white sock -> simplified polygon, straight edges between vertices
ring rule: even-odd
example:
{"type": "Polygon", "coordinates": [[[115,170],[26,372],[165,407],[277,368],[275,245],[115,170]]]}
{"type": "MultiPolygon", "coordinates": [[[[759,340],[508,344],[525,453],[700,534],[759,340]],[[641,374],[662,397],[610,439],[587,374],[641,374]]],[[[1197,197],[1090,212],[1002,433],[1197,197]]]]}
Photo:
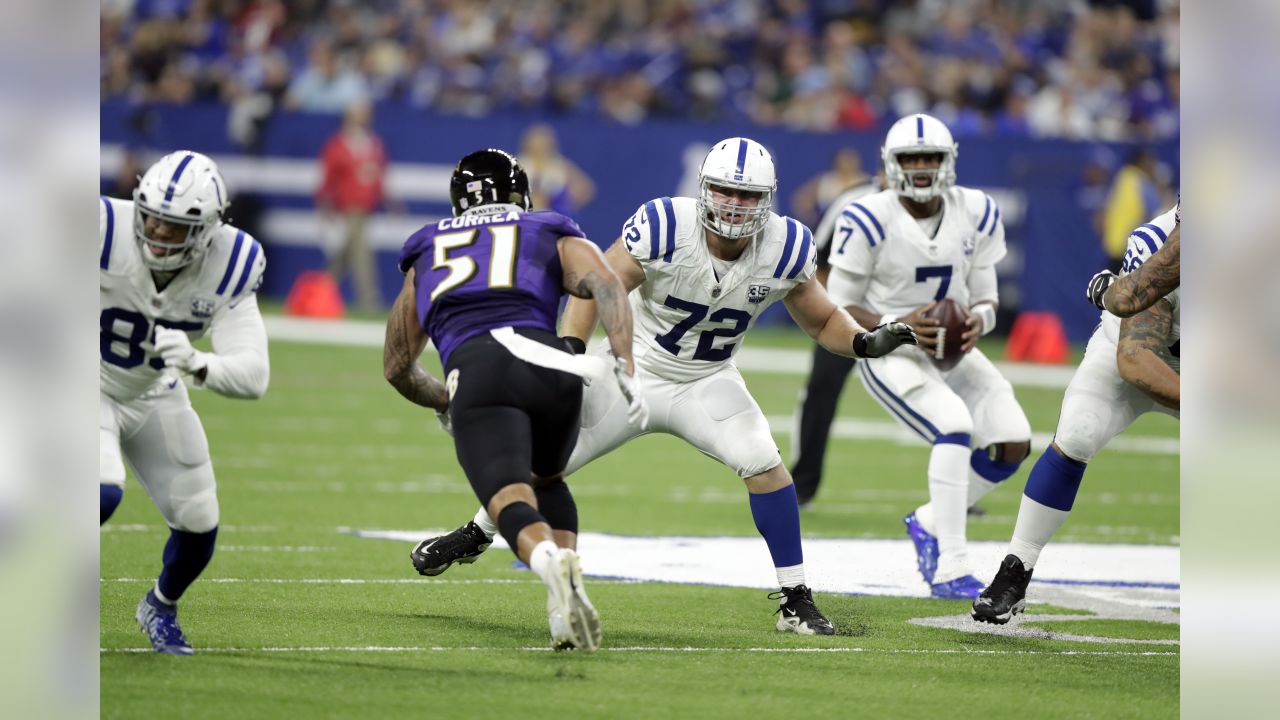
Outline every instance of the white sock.
{"type": "Polygon", "coordinates": [[[934,521],[934,515],[932,506],[927,502],[917,508],[914,513],[918,522],[925,531],[932,535],[936,535],[936,529],[934,521]]]}
{"type": "Polygon", "coordinates": [[[558,548],[553,541],[543,541],[534,546],[530,554],[529,563],[530,567],[545,583],[551,560],[558,548]]]}
{"type": "Polygon", "coordinates": [[[778,582],[781,587],[793,587],[805,584],[805,576],[803,564],[793,565],[794,566],[780,567],[776,568],[778,582]]]}
{"type": "Polygon", "coordinates": [[[175,606],[176,602],[169,599],[161,592],[157,582],[153,589],[153,593],[157,600],[164,604],[171,606],[175,606]]]}
{"type": "Polygon", "coordinates": [[[968,493],[968,507],[971,507],[993,490],[1001,483],[992,482],[980,476],[970,468],[969,474],[968,493]]]}
{"type": "Polygon", "coordinates": [[[1015,526],[1013,537],[1009,545],[1008,553],[1017,556],[1029,570],[1033,568],[1042,549],[1066,520],[1070,512],[1048,507],[1023,494],[1015,526]]]}
{"type": "Polygon", "coordinates": [[[492,540],[494,536],[498,533],[498,528],[496,524],[490,517],[485,508],[481,507],[474,516],[473,520],[480,528],[488,538],[492,540]]]}
{"type": "Polygon", "coordinates": [[[939,577],[934,582],[944,582],[954,578],[945,576],[953,571],[944,571],[944,566],[955,567],[963,565],[966,561],[966,523],[969,462],[970,450],[966,447],[958,444],[942,443],[933,446],[928,467],[928,482],[934,534],[938,538],[939,554],[939,577]]]}

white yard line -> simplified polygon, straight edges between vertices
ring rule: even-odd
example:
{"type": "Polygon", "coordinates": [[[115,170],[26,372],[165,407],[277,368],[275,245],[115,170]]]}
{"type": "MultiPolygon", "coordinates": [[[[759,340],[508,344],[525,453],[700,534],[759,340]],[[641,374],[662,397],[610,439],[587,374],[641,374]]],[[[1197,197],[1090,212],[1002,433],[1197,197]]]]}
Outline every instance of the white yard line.
{"type": "MultiPolygon", "coordinates": [[[[681,654],[704,653],[777,653],[781,654],[832,653],[842,654],[853,653],[900,655],[953,655],[1076,656],[1122,656],[1126,657],[1179,656],[1179,652],[1157,651],[1084,651],[1066,650],[1058,651],[1026,650],[909,649],[848,647],[782,648],[760,647],[739,648],[721,647],[670,647],[648,646],[612,647],[601,647],[600,652],[666,653],[681,654]]],[[[380,653],[490,652],[550,652],[553,648],[546,646],[503,647],[462,646],[458,647],[434,646],[337,646],[305,646],[225,647],[199,648],[197,654],[298,653],[361,652],[380,653]]],[[[100,648],[100,654],[126,654],[155,652],[150,648],[100,648]]]]}

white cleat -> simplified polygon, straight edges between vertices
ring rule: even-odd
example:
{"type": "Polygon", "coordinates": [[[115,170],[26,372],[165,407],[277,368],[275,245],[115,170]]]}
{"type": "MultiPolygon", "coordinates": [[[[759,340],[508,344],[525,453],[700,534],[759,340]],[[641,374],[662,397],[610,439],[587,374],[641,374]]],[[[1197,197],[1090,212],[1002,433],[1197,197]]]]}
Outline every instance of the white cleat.
{"type": "Polygon", "coordinates": [[[599,615],[587,596],[583,585],[579,557],[573,549],[561,548],[553,555],[551,570],[547,578],[548,592],[547,607],[553,647],[557,650],[579,649],[585,652],[595,651],[600,646],[602,633],[599,615]]]}

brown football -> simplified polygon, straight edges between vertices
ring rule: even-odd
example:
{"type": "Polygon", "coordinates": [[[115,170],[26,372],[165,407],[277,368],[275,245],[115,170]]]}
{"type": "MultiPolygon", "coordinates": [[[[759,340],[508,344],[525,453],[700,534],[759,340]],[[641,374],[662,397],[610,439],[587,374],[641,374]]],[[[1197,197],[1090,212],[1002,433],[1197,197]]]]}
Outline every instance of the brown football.
{"type": "Polygon", "coordinates": [[[930,356],[936,367],[944,371],[952,369],[962,358],[962,335],[967,329],[968,313],[954,300],[948,298],[940,301],[925,315],[938,320],[938,345],[930,356]]]}

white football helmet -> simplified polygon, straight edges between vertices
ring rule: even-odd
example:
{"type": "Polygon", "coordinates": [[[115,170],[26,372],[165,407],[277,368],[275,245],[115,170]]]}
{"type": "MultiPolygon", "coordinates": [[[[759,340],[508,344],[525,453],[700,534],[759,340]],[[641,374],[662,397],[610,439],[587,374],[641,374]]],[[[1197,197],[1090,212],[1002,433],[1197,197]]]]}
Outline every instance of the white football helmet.
{"type": "Polygon", "coordinates": [[[134,227],[143,262],[155,271],[174,271],[195,261],[208,249],[228,203],[226,185],[215,163],[208,156],[190,151],[179,151],[164,156],[147,170],[133,194],[135,209],[134,227]],[[185,228],[185,236],[167,241],[149,237],[146,228],[147,218],[154,218],[185,228]]]}
{"type": "Polygon", "coordinates": [[[888,132],[882,151],[882,158],[888,185],[900,195],[919,202],[924,202],[939,196],[955,184],[958,147],[946,125],[936,118],[925,114],[915,114],[903,118],[894,123],[888,132]],[[923,169],[903,170],[898,157],[908,154],[931,154],[942,153],[943,159],[938,169],[923,169]],[[915,181],[916,177],[926,177],[930,181],[927,186],[917,185],[915,181]]]}
{"type": "Polygon", "coordinates": [[[698,213],[704,227],[724,237],[732,239],[751,236],[762,230],[769,218],[777,183],[774,162],[768,151],[759,143],[746,138],[736,137],[716,143],[703,161],[699,174],[700,194],[698,201],[698,213]],[[761,193],[760,202],[754,207],[715,201],[710,191],[713,186],[751,191],[761,193]],[[744,218],[740,224],[725,220],[725,215],[738,215],[744,218]]]}

